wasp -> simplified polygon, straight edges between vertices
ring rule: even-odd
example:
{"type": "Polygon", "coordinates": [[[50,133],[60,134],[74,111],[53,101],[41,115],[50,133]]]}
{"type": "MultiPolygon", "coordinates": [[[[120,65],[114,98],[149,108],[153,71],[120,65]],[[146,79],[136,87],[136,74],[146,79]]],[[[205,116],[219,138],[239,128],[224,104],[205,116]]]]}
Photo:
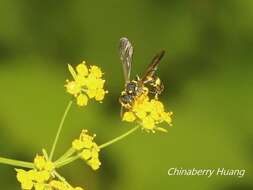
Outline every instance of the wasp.
{"type": "Polygon", "coordinates": [[[123,36],[120,40],[119,46],[120,58],[122,63],[125,82],[125,88],[121,93],[120,98],[119,96],[119,101],[122,107],[126,109],[130,109],[135,99],[144,93],[149,93],[154,95],[157,97],[164,90],[164,86],[160,79],[155,73],[158,65],[165,53],[165,51],[163,50],[159,52],[159,53],[155,55],[150,64],[149,64],[142,77],[136,76],[136,78],[131,80],[130,79],[130,74],[132,65],[133,53],[133,47],[128,39],[124,37],[123,36]]]}

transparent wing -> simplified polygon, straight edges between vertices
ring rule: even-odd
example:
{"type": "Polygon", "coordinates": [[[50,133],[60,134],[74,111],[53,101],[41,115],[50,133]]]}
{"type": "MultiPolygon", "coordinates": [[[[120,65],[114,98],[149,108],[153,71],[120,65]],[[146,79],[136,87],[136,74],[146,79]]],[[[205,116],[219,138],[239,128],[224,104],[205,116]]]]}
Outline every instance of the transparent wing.
{"type": "Polygon", "coordinates": [[[163,57],[165,53],[165,52],[163,49],[162,51],[156,54],[149,65],[148,66],[144,74],[141,79],[143,81],[145,81],[149,76],[152,77],[155,73],[157,69],[157,65],[158,65],[160,61],[163,57]]]}
{"type": "Polygon", "coordinates": [[[123,67],[123,71],[125,80],[125,83],[129,81],[130,79],[130,75],[132,62],[133,52],[133,47],[130,42],[126,37],[122,37],[120,40],[119,46],[120,58],[122,62],[123,67]]]}

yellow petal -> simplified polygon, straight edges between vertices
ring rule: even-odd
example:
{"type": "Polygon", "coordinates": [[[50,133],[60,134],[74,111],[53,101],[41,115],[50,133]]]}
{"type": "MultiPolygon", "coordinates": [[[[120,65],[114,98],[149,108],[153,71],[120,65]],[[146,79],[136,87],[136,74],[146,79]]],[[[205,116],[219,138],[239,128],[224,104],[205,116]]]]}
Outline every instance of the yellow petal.
{"type": "Polygon", "coordinates": [[[91,158],[92,154],[91,156],[91,151],[88,149],[84,149],[81,154],[81,157],[85,160],[89,160],[87,159],[91,158]]]}
{"type": "Polygon", "coordinates": [[[103,100],[106,93],[107,92],[103,89],[98,89],[96,93],[95,100],[100,101],[102,101],[103,100]]]}
{"type": "Polygon", "coordinates": [[[136,115],[135,117],[134,113],[130,112],[125,112],[122,119],[123,121],[132,122],[136,119],[136,115]]]}
{"type": "Polygon", "coordinates": [[[33,169],[34,170],[31,170],[27,171],[27,178],[31,179],[29,180],[34,180],[37,174],[37,171],[33,169]]]}
{"type": "Polygon", "coordinates": [[[64,182],[59,181],[55,180],[53,180],[48,184],[54,189],[64,190],[68,188],[67,187],[64,183],[64,182]]]}
{"type": "Polygon", "coordinates": [[[67,92],[73,95],[76,95],[81,92],[81,86],[75,81],[70,81],[69,83],[68,81],[66,85],[65,85],[67,92]]]}
{"type": "Polygon", "coordinates": [[[87,96],[88,94],[89,98],[94,98],[96,96],[97,90],[92,89],[88,89],[87,92],[87,96]]]}
{"type": "Polygon", "coordinates": [[[36,155],[36,157],[34,159],[34,163],[35,167],[39,170],[42,170],[44,167],[46,163],[46,161],[44,157],[42,156],[36,155]]]}
{"type": "Polygon", "coordinates": [[[80,150],[84,148],[84,144],[81,140],[77,139],[75,139],[72,143],[72,147],[76,150],[80,150]]]}
{"type": "Polygon", "coordinates": [[[80,94],[77,98],[77,104],[80,106],[86,106],[88,102],[88,97],[86,95],[82,94],[80,94]]]}
{"type": "Polygon", "coordinates": [[[88,130],[83,129],[80,135],[80,140],[83,141],[87,140],[92,141],[93,140],[95,135],[92,136],[88,134],[88,130]]]}
{"type": "Polygon", "coordinates": [[[162,115],[163,120],[169,124],[173,123],[172,122],[172,118],[171,117],[172,113],[170,112],[166,113],[165,111],[162,115]]]}
{"type": "Polygon", "coordinates": [[[39,183],[37,183],[34,185],[35,189],[36,190],[44,190],[45,188],[45,184],[39,183]]]}
{"type": "Polygon", "coordinates": [[[75,81],[78,85],[82,87],[83,86],[85,86],[87,78],[86,77],[79,74],[78,74],[75,81]]]}
{"type": "Polygon", "coordinates": [[[164,107],[163,103],[157,100],[153,99],[152,98],[151,102],[154,106],[154,107],[156,110],[156,112],[160,113],[164,112],[164,107]]]}
{"type": "Polygon", "coordinates": [[[93,148],[91,151],[91,154],[92,158],[98,158],[99,155],[97,150],[93,148]]]}
{"type": "Polygon", "coordinates": [[[142,110],[138,110],[136,113],[136,116],[141,119],[145,118],[147,114],[146,112],[142,110]]]}
{"type": "Polygon", "coordinates": [[[22,189],[26,189],[28,190],[32,189],[33,185],[32,178],[29,173],[32,173],[29,171],[34,171],[32,170],[27,171],[20,169],[16,169],[17,173],[17,179],[21,184],[22,189]]]}
{"type": "Polygon", "coordinates": [[[31,190],[33,186],[33,182],[29,180],[22,182],[21,185],[22,189],[29,190],[31,190]]]}
{"type": "Polygon", "coordinates": [[[145,117],[142,122],[143,129],[144,128],[149,130],[153,130],[155,127],[155,123],[153,119],[151,118],[153,117],[147,116],[149,117],[145,117]]]}
{"type": "Polygon", "coordinates": [[[26,171],[22,169],[16,169],[17,175],[16,176],[18,181],[21,183],[27,179],[28,178],[27,175],[26,171]]]}
{"type": "Polygon", "coordinates": [[[87,165],[90,165],[93,170],[95,170],[99,169],[99,168],[101,164],[101,162],[96,158],[92,159],[94,158],[90,159],[87,163],[89,164],[87,165]]]}
{"type": "Polygon", "coordinates": [[[103,88],[105,82],[106,81],[100,78],[97,78],[94,76],[90,74],[86,79],[85,83],[83,84],[86,85],[88,89],[94,90],[98,89],[103,88]]]}
{"type": "Polygon", "coordinates": [[[102,72],[100,68],[96,66],[92,66],[91,65],[90,70],[91,75],[95,76],[97,78],[101,78],[102,76],[102,72]]]}
{"type": "Polygon", "coordinates": [[[44,171],[37,171],[34,176],[33,179],[38,182],[41,183],[45,182],[46,181],[50,178],[50,173],[48,171],[42,170],[44,171]]]}
{"type": "Polygon", "coordinates": [[[54,165],[51,161],[47,161],[44,167],[45,170],[48,171],[52,171],[54,169],[54,165]]]}
{"type": "Polygon", "coordinates": [[[93,143],[93,141],[89,139],[85,139],[83,140],[84,148],[88,148],[88,149],[92,147],[93,143]]]}
{"type": "Polygon", "coordinates": [[[81,63],[76,66],[77,73],[82,76],[87,76],[88,74],[88,69],[86,65],[85,66],[85,62],[81,63]]]}

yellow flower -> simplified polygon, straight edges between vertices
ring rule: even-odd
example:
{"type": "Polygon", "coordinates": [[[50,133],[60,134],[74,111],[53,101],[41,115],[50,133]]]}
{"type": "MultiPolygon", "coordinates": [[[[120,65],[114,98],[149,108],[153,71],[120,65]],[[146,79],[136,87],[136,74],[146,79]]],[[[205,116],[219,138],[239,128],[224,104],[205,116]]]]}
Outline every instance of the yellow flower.
{"type": "Polygon", "coordinates": [[[95,134],[92,136],[88,135],[88,130],[82,130],[82,131],[79,138],[82,142],[84,147],[85,148],[89,149],[90,148],[93,146],[93,141],[96,135],[95,134]]]}
{"type": "Polygon", "coordinates": [[[148,116],[144,118],[143,117],[142,124],[143,128],[146,129],[153,131],[155,127],[155,121],[152,117],[148,116]]]}
{"type": "Polygon", "coordinates": [[[76,72],[75,69],[70,65],[68,65],[69,72],[70,72],[73,78],[73,80],[67,80],[67,82],[65,86],[66,87],[66,91],[71,94],[76,98],[77,104],[78,105],[82,107],[82,106],[86,106],[88,102],[88,99],[94,99],[97,101],[101,102],[104,98],[104,97],[107,92],[108,91],[104,90],[104,86],[105,80],[102,79],[103,74],[100,68],[96,66],[87,66],[85,62],[83,60],[83,62],[77,65],[76,68],[76,72]]]}
{"type": "Polygon", "coordinates": [[[163,116],[164,120],[170,125],[172,126],[172,118],[173,112],[167,112],[169,113],[164,113],[163,116]]]}
{"type": "Polygon", "coordinates": [[[36,169],[40,171],[45,170],[50,172],[51,171],[54,169],[54,165],[51,161],[47,161],[44,156],[36,155],[36,157],[34,159],[34,164],[36,169]]]}
{"type": "Polygon", "coordinates": [[[92,149],[91,150],[91,157],[94,158],[98,158],[99,156],[99,152],[98,154],[99,150],[96,144],[94,144],[92,149]]]}
{"type": "Polygon", "coordinates": [[[92,157],[90,156],[92,155],[90,150],[88,149],[84,149],[81,154],[81,157],[86,160],[87,160],[92,157]]]}
{"type": "Polygon", "coordinates": [[[54,169],[54,165],[51,161],[47,161],[44,167],[44,170],[49,171],[49,172],[53,170],[54,169]]]}
{"type": "Polygon", "coordinates": [[[33,188],[34,186],[35,190],[39,190],[44,189],[45,185],[45,183],[49,180],[51,176],[50,172],[52,171],[54,167],[52,162],[46,160],[44,156],[36,155],[34,159],[34,169],[27,171],[20,169],[16,169],[17,175],[17,179],[21,184],[22,189],[27,189],[29,190],[33,188]]]}
{"type": "Polygon", "coordinates": [[[33,185],[32,179],[28,173],[27,171],[20,169],[16,169],[17,175],[16,174],[17,180],[21,183],[21,187],[22,189],[26,189],[28,190],[32,189],[33,185]]]}
{"type": "Polygon", "coordinates": [[[72,147],[76,150],[80,150],[84,148],[83,142],[81,140],[77,139],[75,139],[72,143],[72,147]]]}
{"type": "Polygon", "coordinates": [[[16,174],[17,179],[21,184],[21,188],[25,190],[76,190],[84,190],[80,187],[73,187],[67,183],[62,181],[57,180],[55,175],[52,172],[54,168],[54,164],[46,159],[44,156],[36,155],[34,159],[34,169],[29,170],[27,171],[20,169],[16,169],[17,175],[16,174]]]}
{"type": "Polygon", "coordinates": [[[77,98],[77,104],[80,106],[86,106],[88,102],[88,97],[84,94],[79,94],[77,98]]]}
{"type": "Polygon", "coordinates": [[[82,64],[77,65],[76,69],[78,74],[81,76],[87,76],[88,74],[88,70],[87,66],[86,66],[84,61],[83,60],[82,64]]]}
{"type": "Polygon", "coordinates": [[[33,174],[33,178],[36,182],[41,183],[46,182],[50,177],[50,173],[48,171],[42,170],[44,171],[38,171],[33,174]]]}
{"type": "Polygon", "coordinates": [[[77,94],[81,93],[81,87],[78,83],[74,81],[70,81],[70,83],[67,79],[67,84],[65,86],[67,90],[67,92],[75,96],[77,96],[77,94]]]}
{"type": "Polygon", "coordinates": [[[143,119],[145,118],[147,114],[145,110],[141,109],[136,109],[135,113],[138,118],[143,119]]]}
{"type": "Polygon", "coordinates": [[[105,82],[106,81],[100,78],[98,78],[91,74],[89,74],[85,81],[85,85],[86,85],[88,89],[92,89],[94,90],[98,89],[103,88],[105,82]]]}
{"type": "Polygon", "coordinates": [[[102,72],[100,68],[96,66],[91,66],[90,69],[90,73],[97,78],[101,78],[103,73],[102,72]]]}
{"type": "Polygon", "coordinates": [[[108,92],[103,89],[98,89],[96,95],[95,94],[95,99],[98,101],[102,101],[103,100],[105,95],[105,94],[108,92]]]}
{"type": "Polygon", "coordinates": [[[62,190],[67,190],[68,188],[68,186],[64,183],[60,181],[56,180],[53,180],[49,183],[50,187],[54,188],[52,189],[56,189],[59,190],[57,189],[62,190]]]}
{"type": "Polygon", "coordinates": [[[38,183],[34,185],[35,189],[36,190],[45,190],[46,189],[46,185],[42,183],[38,183]]]}
{"type": "Polygon", "coordinates": [[[44,157],[45,156],[41,156],[37,155],[36,156],[34,160],[34,164],[35,166],[38,170],[42,170],[44,167],[46,163],[46,161],[44,157]]]}
{"type": "Polygon", "coordinates": [[[122,119],[123,121],[132,122],[136,119],[136,117],[134,113],[132,112],[125,112],[122,119]]]}
{"type": "Polygon", "coordinates": [[[164,132],[168,131],[167,130],[163,128],[157,126],[157,124],[159,124],[163,122],[165,122],[170,125],[171,125],[172,120],[171,118],[172,112],[165,112],[164,110],[164,106],[157,98],[149,100],[148,93],[144,93],[135,99],[135,100],[133,104],[130,109],[125,112],[122,119],[123,121],[132,122],[136,121],[141,125],[143,129],[149,132],[154,132],[157,130],[164,132]]]}
{"type": "Polygon", "coordinates": [[[45,182],[49,179],[50,175],[49,172],[45,171],[41,171],[31,170],[27,171],[20,169],[16,169],[17,173],[17,179],[21,184],[22,189],[29,189],[29,190],[35,187],[35,189],[40,189],[40,187],[42,187],[44,183],[45,182]]]}
{"type": "Polygon", "coordinates": [[[96,95],[97,91],[95,89],[91,89],[91,88],[87,90],[87,94],[89,98],[94,98],[96,95]]]}
{"type": "Polygon", "coordinates": [[[99,169],[99,168],[101,164],[101,163],[98,158],[90,158],[92,159],[88,160],[88,163],[87,161],[88,165],[90,165],[93,170],[95,170],[99,169]]]}
{"type": "Polygon", "coordinates": [[[78,139],[73,140],[72,144],[72,148],[75,149],[82,159],[86,161],[89,166],[94,170],[97,170],[101,164],[99,160],[99,152],[100,150],[98,146],[94,141],[95,135],[91,136],[92,135],[89,135],[87,130],[82,130],[82,131],[78,139]]]}

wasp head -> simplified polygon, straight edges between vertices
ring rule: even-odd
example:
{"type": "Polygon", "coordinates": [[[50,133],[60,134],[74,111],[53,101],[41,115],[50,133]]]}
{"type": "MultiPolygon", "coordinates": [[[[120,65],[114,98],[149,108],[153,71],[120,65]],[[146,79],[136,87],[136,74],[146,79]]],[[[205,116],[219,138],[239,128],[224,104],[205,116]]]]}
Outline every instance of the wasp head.
{"type": "Polygon", "coordinates": [[[130,81],[130,82],[126,84],[126,86],[125,90],[127,94],[136,95],[136,93],[138,89],[138,82],[134,80],[130,81]]]}

